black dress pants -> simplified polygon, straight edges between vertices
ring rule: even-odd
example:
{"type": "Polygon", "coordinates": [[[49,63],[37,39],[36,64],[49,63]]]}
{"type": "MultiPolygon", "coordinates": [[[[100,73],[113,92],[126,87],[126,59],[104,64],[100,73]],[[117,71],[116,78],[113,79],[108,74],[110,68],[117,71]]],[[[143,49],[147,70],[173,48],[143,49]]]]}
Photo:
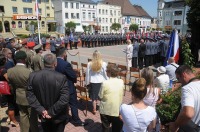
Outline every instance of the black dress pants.
{"type": "Polygon", "coordinates": [[[132,67],[137,68],[138,64],[137,66],[137,57],[132,57],[132,67]]]}
{"type": "Polygon", "coordinates": [[[139,69],[143,69],[144,61],[144,57],[138,57],[138,61],[139,69]]]}
{"type": "Polygon", "coordinates": [[[54,123],[53,121],[49,120],[41,123],[43,130],[43,132],[64,132],[65,124],[66,126],[66,121],[64,121],[60,123],[54,123]]]}
{"type": "Polygon", "coordinates": [[[102,124],[103,132],[110,132],[110,124],[112,124],[112,132],[121,132],[122,126],[123,126],[123,122],[119,119],[119,117],[110,116],[102,114],[100,114],[102,124]]]}

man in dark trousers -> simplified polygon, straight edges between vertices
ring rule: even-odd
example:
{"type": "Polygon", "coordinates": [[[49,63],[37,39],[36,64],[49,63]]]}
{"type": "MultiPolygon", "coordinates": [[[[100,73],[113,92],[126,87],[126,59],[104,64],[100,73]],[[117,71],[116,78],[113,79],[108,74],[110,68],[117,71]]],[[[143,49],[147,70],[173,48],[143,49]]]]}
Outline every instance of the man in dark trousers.
{"type": "Polygon", "coordinates": [[[146,49],[146,45],[144,44],[144,40],[142,39],[141,38],[140,42],[138,54],[138,59],[139,69],[143,69],[144,61],[145,53],[146,49]]]}
{"type": "Polygon", "coordinates": [[[45,68],[44,69],[37,72],[34,72],[30,74],[28,83],[27,94],[27,98],[30,105],[33,108],[38,112],[41,118],[43,131],[46,132],[64,132],[65,125],[68,118],[67,117],[66,110],[67,112],[67,106],[69,102],[69,88],[67,83],[67,79],[64,75],[59,73],[55,71],[55,68],[57,64],[57,61],[56,56],[51,53],[50,54],[46,54],[44,57],[44,64],[45,68]]]}
{"type": "Polygon", "coordinates": [[[74,125],[77,126],[84,126],[88,124],[86,123],[81,121],[78,115],[77,102],[77,94],[74,84],[75,83],[77,82],[77,77],[76,73],[72,68],[71,64],[67,61],[67,56],[66,49],[62,47],[58,50],[57,55],[57,66],[55,70],[63,74],[67,77],[68,81],[69,91],[70,94],[69,105],[71,107],[72,119],[74,121],[74,125]]]}

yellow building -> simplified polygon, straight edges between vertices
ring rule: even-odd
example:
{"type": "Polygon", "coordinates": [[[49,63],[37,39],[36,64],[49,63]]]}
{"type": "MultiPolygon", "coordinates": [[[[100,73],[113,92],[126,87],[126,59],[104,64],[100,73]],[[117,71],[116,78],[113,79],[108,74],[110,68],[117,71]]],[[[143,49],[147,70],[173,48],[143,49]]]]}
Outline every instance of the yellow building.
{"type": "MultiPolygon", "coordinates": [[[[37,20],[35,8],[35,0],[0,0],[0,24],[1,22],[3,27],[2,32],[4,33],[13,31],[16,34],[30,34],[32,29],[30,25],[31,21],[37,22],[37,20]]],[[[54,19],[54,8],[52,3],[51,0],[38,0],[39,12],[39,18],[41,18],[40,23],[40,29],[41,33],[46,33],[50,32],[55,31],[56,26],[56,22],[54,19]]]]}

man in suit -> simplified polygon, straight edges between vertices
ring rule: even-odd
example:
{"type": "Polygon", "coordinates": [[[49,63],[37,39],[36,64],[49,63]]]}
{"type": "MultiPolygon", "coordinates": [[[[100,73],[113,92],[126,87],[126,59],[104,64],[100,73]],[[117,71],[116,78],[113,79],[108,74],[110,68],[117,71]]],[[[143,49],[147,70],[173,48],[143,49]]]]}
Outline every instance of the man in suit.
{"type": "Polygon", "coordinates": [[[151,65],[151,57],[152,43],[152,39],[151,38],[147,38],[146,41],[146,45],[145,58],[145,66],[147,67],[151,65]]]}
{"type": "Polygon", "coordinates": [[[44,57],[44,63],[45,69],[44,69],[40,71],[31,73],[29,78],[27,92],[27,98],[30,105],[33,108],[37,111],[41,118],[43,131],[46,132],[63,132],[68,118],[66,113],[69,100],[69,88],[67,82],[67,77],[62,74],[55,71],[55,68],[57,64],[57,60],[55,55],[51,53],[50,54],[46,54],[44,57]]]}
{"type": "MultiPolygon", "coordinates": [[[[133,47],[132,58],[132,67],[133,67],[137,68],[138,64],[137,66],[138,57],[139,45],[140,44],[136,41],[134,45],[133,43],[133,47]]],[[[138,39],[136,38],[135,38],[136,40],[138,39]]]]}
{"type": "Polygon", "coordinates": [[[15,67],[8,69],[7,73],[8,79],[12,86],[16,91],[16,103],[18,104],[20,116],[20,126],[21,132],[29,132],[30,129],[31,131],[32,132],[38,132],[37,118],[37,114],[29,105],[28,101],[26,97],[26,92],[28,80],[29,76],[31,72],[27,67],[26,69],[26,62],[25,60],[27,57],[26,53],[23,51],[18,51],[15,56],[16,61],[17,63],[15,67]]]}
{"type": "Polygon", "coordinates": [[[146,46],[144,43],[144,40],[142,39],[141,38],[140,42],[138,54],[138,59],[139,69],[143,69],[144,61],[145,54],[146,46]]]}
{"type": "Polygon", "coordinates": [[[75,125],[78,126],[84,126],[88,124],[86,123],[81,121],[78,115],[77,102],[77,94],[74,84],[75,83],[77,82],[77,76],[75,72],[72,68],[71,64],[67,61],[67,56],[66,49],[64,48],[60,48],[57,53],[57,66],[55,70],[58,72],[62,73],[63,74],[67,77],[68,81],[69,91],[70,94],[69,105],[71,107],[72,119],[73,120],[75,125]]]}

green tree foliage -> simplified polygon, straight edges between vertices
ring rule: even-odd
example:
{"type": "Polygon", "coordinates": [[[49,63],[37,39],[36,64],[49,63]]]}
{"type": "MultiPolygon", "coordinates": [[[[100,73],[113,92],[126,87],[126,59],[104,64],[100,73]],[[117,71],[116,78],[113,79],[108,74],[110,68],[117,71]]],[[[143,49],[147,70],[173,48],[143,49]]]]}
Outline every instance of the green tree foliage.
{"type": "Polygon", "coordinates": [[[121,24],[117,23],[113,23],[110,28],[111,29],[117,32],[121,27],[121,24]]]}
{"type": "Polygon", "coordinates": [[[71,21],[67,23],[65,23],[65,25],[66,29],[71,30],[75,30],[76,26],[76,23],[75,23],[71,21]]]}
{"type": "Polygon", "coordinates": [[[130,32],[131,31],[135,31],[136,32],[139,28],[137,24],[131,24],[129,27],[130,32]]]}
{"type": "MultiPolygon", "coordinates": [[[[30,25],[34,25],[34,33],[38,28],[38,22],[36,21],[32,21],[31,20],[30,25]]],[[[25,29],[29,31],[29,27],[25,27],[27,28],[25,29]]]]}
{"type": "Polygon", "coordinates": [[[183,38],[182,43],[182,53],[181,53],[183,56],[183,64],[187,65],[191,67],[193,67],[194,63],[194,59],[191,51],[189,43],[187,42],[185,38],[183,38]]]}
{"type": "Polygon", "coordinates": [[[187,19],[188,25],[191,30],[192,37],[191,38],[191,47],[190,47],[195,58],[195,62],[197,62],[198,53],[198,49],[200,49],[200,38],[199,36],[200,32],[199,28],[200,30],[200,0],[185,0],[187,4],[190,8],[188,12],[187,13],[187,19]]]}

